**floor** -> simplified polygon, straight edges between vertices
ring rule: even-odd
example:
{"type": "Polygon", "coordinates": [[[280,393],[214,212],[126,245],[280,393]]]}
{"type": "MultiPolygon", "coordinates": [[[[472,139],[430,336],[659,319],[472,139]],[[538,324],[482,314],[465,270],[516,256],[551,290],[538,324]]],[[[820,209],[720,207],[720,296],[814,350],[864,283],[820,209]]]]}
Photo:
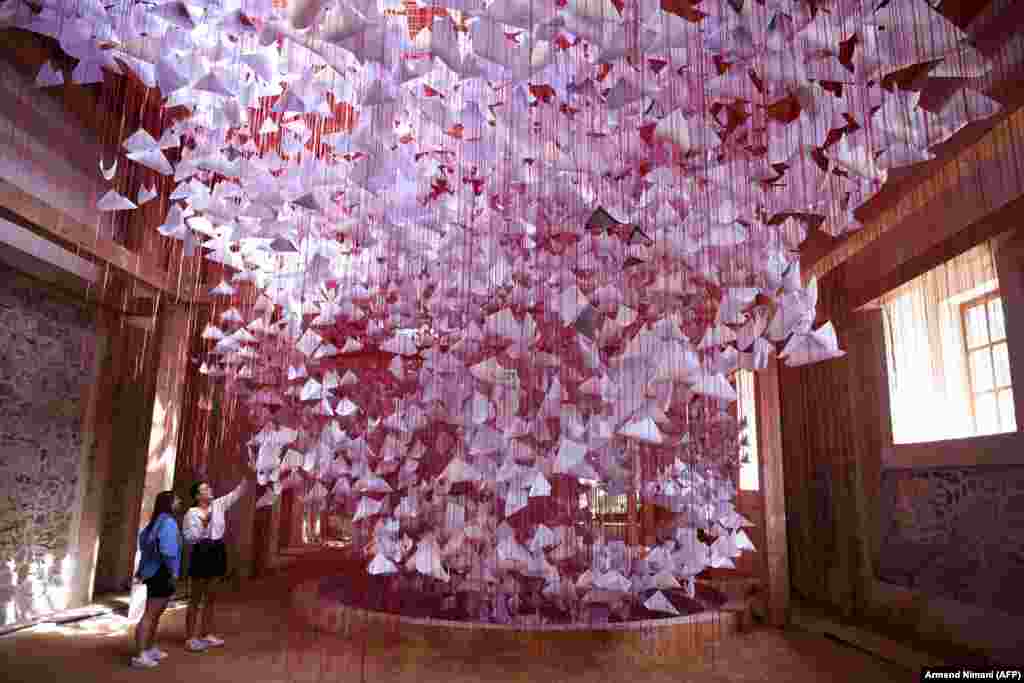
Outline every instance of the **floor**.
{"type": "Polygon", "coordinates": [[[241,589],[224,595],[219,608],[217,633],[227,640],[226,647],[196,655],[183,650],[184,607],[168,610],[161,624],[159,644],[171,657],[153,670],[133,670],[127,665],[132,652],[133,626],[117,613],[64,625],[44,624],[0,638],[4,682],[36,683],[41,680],[108,681],[134,680],[165,681],[193,680],[256,683],[314,683],[329,682],[350,683],[503,681],[559,683],[629,679],[630,683],[677,683],[691,680],[711,683],[769,681],[916,681],[918,674],[825,638],[803,632],[758,628],[735,637],[715,653],[712,665],[697,667],[683,661],[664,661],[655,666],[610,659],[598,649],[587,652],[554,652],[540,658],[521,651],[494,652],[485,656],[416,650],[393,643],[371,643],[311,632],[293,620],[288,609],[289,589],[298,582],[329,572],[332,556],[330,552],[303,556],[278,575],[244,583],[241,589]]]}

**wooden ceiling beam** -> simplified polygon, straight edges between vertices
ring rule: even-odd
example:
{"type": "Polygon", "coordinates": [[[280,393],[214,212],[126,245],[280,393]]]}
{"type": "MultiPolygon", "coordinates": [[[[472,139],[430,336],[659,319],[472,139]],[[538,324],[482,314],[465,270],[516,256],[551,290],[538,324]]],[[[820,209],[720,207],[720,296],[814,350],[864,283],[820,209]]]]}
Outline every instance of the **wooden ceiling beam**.
{"type": "Polygon", "coordinates": [[[175,274],[165,270],[152,260],[109,239],[97,237],[95,228],[80,223],[8,182],[0,180],[0,206],[29,224],[37,232],[63,243],[115,268],[131,278],[175,300],[185,303],[208,304],[211,299],[199,288],[203,285],[193,282],[191,269],[175,274]]]}
{"type": "MultiPolygon", "coordinates": [[[[965,191],[975,195],[978,191],[974,181],[981,167],[992,163],[993,157],[1021,153],[1019,148],[1011,149],[1007,141],[1012,140],[1015,147],[1020,138],[1024,116],[1019,109],[1024,103],[1018,84],[1024,59],[1024,43],[1017,34],[1004,32],[992,33],[1003,23],[1014,24],[1024,10],[1024,4],[1010,0],[962,0],[940,8],[941,13],[959,15],[970,24],[964,27],[978,45],[985,43],[984,53],[992,57],[994,68],[983,77],[968,81],[969,86],[1001,103],[1006,113],[988,121],[973,124],[971,128],[988,128],[987,132],[961,131],[953,139],[936,148],[939,159],[900,171],[912,170],[910,175],[894,182],[892,178],[881,191],[858,210],[863,220],[862,229],[836,240],[825,237],[833,246],[825,246],[821,233],[814,236],[818,243],[812,245],[810,239],[803,246],[801,264],[804,278],[821,277],[862,252],[882,236],[915,224],[918,214],[945,197],[962,196],[965,191]]],[[[899,242],[901,251],[911,247],[912,236],[899,242]]]]}
{"type": "Polygon", "coordinates": [[[853,308],[868,304],[883,294],[940,265],[955,256],[1018,225],[1021,209],[1024,205],[1024,109],[1020,109],[993,131],[987,145],[977,150],[969,163],[965,162],[955,183],[921,197],[919,205],[899,223],[899,227],[883,233],[847,260],[843,269],[844,289],[848,305],[853,308]]]}
{"type": "MultiPolygon", "coordinates": [[[[805,278],[820,277],[866,250],[882,236],[894,231],[903,233],[906,227],[916,223],[917,214],[934,203],[958,197],[962,200],[976,195],[982,188],[975,182],[979,167],[1004,157],[1015,159],[1024,153],[1024,107],[1005,118],[976,143],[961,150],[927,180],[917,185],[892,206],[870,221],[861,229],[827,255],[805,270],[805,278]]],[[[948,232],[952,227],[943,225],[943,232],[948,232]]],[[[906,244],[904,250],[913,246],[906,244]]]]}

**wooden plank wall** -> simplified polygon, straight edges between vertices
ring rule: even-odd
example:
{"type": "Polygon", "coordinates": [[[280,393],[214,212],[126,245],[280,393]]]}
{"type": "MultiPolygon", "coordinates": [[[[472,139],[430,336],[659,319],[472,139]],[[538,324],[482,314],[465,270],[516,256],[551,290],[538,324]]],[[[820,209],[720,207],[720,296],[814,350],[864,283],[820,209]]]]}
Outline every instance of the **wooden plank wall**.
{"type": "Polygon", "coordinates": [[[773,357],[766,369],[756,375],[756,404],[757,420],[761,517],[758,522],[761,539],[760,567],[766,598],[766,615],[768,623],[777,626],[784,626],[789,619],[790,576],[789,572],[786,512],[785,477],[783,457],[779,373],[779,361],[773,357]]]}
{"type": "MultiPolygon", "coordinates": [[[[954,598],[890,584],[877,578],[882,530],[881,478],[883,465],[913,469],[954,465],[962,467],[1020,463],[1019,433],[906,446],[892,446],[884,334],[881,310],[853,312],[857,294],[842,285],[858,279],[850,261],[820,280],[819,324],[830,318],[835,322],[844,358],[804,368],[780,369],[783,449],[791,596],[804,604],[824,608],[834,619],[863,625],[902,642],[925,648],[955,662],[960,657],[982,657],[1002,661],[1017,654],[1024,620],[998,609],[962,602],[954,598]]],[[[1001,279],[1008,283],[1003,301],[1010,335],[1022,309],[1015,273],[1020,271],[1020,254],[1007,243],[997,253],[1001,279]]],[[[962,251],[962,245],[953,245],[946,259],[962,251]]]]}
{"type": "Polygon", "coordinates": [[[794,596],[835,608],[844,615],[853,615],[868,601],[877,539],[877,514],[874,509],[877,496],[883,439],[889,430],[888,387],[885,373],[883,327],[879,310],[847,315],[842,287],[843,266],[825,276],[819,286],[824,297],[820,304],[820,315],[835,321],[841,345],[847,352],[846,357],[801,368],[780,367],[783,458],[791,586],[794,596]]]}

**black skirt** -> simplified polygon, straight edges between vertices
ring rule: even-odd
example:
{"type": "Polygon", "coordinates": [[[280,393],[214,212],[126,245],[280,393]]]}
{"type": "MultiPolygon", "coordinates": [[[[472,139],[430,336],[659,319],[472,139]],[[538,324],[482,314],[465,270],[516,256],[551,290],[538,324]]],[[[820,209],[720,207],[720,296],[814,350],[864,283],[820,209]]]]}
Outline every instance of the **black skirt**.
{"type": "Polygon", "coordinates": [[[157,572],[152,576],[144,581],[147,588],[147,599],[163,599],[172,597],[175,593],[176,589],[175,583],[172,574],[166,565],[162,564],[157,572]]]}
{"type": "Polygon", "coordinates": [[[221,540],[204,540],[199,541],[192,547],[190,560],[189,575],[192,578],[206,579],[224,577],[227,572],[227,556],[225,543],[221,540]]]}

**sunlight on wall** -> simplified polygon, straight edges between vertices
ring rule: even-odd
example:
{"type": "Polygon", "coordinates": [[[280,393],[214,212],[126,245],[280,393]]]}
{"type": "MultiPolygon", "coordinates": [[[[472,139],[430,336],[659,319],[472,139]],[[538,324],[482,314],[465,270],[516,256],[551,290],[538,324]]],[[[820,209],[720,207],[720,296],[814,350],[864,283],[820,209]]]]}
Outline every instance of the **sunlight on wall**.
{"type": "Polygon", "coordinates": [[[19,582],[17,565],[13,559],[7,562],[7,569],[11,579],[10,587],[5,592],[6,603],[3,607],[4,623],[11,624],[29,621],[49,613],[65,610],[70,606],[72,578],[75,570],[75,560],[70,556],[66,556],[58,563],[51,552],[33,560],[24,580],[19,582]]]}
{"type": "MultiPolygon", "coordinates": [[[[13,599],[5,605],[4,624],[11,624],[16,622],[16,609],[13,599]]],[[[11,577],[11,583],[12,589],[17,589],[16,567],[15,563],[12,559],[7,562],[7,569],[11,577]]]]}
{"type": "MultiPolygon", "coordinates": [[[[150,455],[147,464],[147,474],[163,470],[167,467],[170,458],[176,456],[176,448],[160,447],[158,454],[154,457],[153,448],[164,441],[165,435],[173,433],[173,423],[169,425],[165,423],[168,417],[168,413],[158,391],[153,400],[153,413],[152,428],[147,446],[150,450],[150,455]]],[[[176,417],[171,415],[172,420],[176,417]]]]}

